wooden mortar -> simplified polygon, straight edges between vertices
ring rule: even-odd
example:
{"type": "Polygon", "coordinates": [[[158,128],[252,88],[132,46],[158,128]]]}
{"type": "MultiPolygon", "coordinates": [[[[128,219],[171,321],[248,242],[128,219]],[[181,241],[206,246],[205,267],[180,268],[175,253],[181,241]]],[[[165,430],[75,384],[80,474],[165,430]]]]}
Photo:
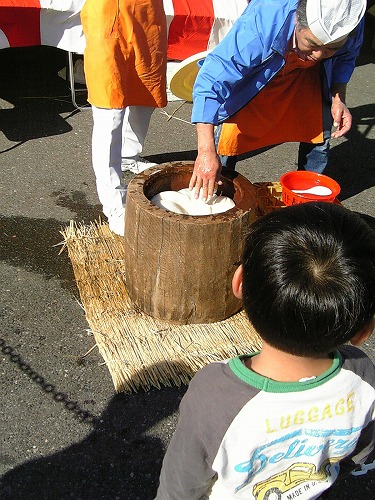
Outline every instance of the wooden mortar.
{"type": "Polygon", "coordinates": [[[237,205],[225,213],[202,216],[180,215],[158,207],[149,200],[157,193],[167,190],[177,191],[188,186],[194,164],[190,162],[170,162],[153,167],[134,177],[128,186],[125,219],[125,262],[127,290],[132,301],[144,312],[159,319],[181,324],[209,323],[224,320],[238,311],[242,304],[233,296],[231,282],[242,255],[244,232],[255,218],[256,191],[253,185],[244,177],[236,172],[223,170],[222,175],[223,185],[218,187],[218,193],[232,198],[237,205]]]}

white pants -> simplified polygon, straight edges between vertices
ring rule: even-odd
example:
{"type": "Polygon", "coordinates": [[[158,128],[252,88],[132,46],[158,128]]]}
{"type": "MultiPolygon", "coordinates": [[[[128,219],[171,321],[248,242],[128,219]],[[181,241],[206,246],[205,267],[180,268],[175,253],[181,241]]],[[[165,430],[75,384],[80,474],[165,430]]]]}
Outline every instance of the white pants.
{"type": "Polygon", "coordinates": [[[122,175],[121,164],[137,160],[143,148],[151,117],[154,108],[142,106],[132,106],[122,109],[105,109],[92,106],[93,122],[92,145],[92,163],[96,178],[97,191],[99,199],[103,207],[103,213],[108,217],[111,213],[123,210],[126,188],[121,182],[122,175]]]}

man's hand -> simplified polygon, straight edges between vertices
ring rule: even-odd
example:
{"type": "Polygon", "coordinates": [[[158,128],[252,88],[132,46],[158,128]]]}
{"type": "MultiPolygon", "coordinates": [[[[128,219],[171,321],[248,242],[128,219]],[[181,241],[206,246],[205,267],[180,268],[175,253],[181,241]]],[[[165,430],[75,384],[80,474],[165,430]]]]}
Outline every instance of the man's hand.
{"type": "Polygon", "coordinates": [[[214,142],[214,128],[212,124],[205,124],[201,123],[197,124],[198,146],[198,155],[194,166],[194,170],[189,185],[189,189],[194,190],[194,194],[195,198],[199,198],[201,188],[202,190],[202,197],[204,201],[213,195],[216,184],[221,184],[220,178],[221,164],[218,156],[216,152],[216,148],[214,142]]]}
{"type": "Polygon", "coordinates": [[[331,112],[333,120],[333,126],[337,128],[331,135],[332,138],[338,138],[346,134],[350,130],[352,123],[352,116],[350,112],[345,103],[346,85],[342,84],[340,85],[336,85],[335,89],[333,89],[333,95],[332,99],[331,112]]]}
{"type": "Polygon", "coordinates": [[[202,197],[205,202],[208,199],[214,194],[215,184],[221,184],[220,178],[221,164],[218,155],[214,152],[203,152],[199,153],[195,162],[194,169],[189,185],[189,189],[194,189],[194,197],[199,199],[201,187],[202,189],[202,197]]]}

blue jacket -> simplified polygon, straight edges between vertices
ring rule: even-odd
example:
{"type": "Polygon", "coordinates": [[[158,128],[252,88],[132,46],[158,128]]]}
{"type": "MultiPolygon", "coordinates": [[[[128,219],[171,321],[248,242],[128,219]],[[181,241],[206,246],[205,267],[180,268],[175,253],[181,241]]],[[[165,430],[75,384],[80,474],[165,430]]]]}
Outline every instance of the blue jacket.
{"type": "MultiPolygon", "coordinates": [[[[193,99],[192,122],[218,124],[230,117],[250,101],[281,69],[285,64],[285,54],[294,30],[298,0],[252,0],[222,41],[207,56],[198,74],[193,90],[193,99]]],[[[364,18],[353,36],[350,36],[342,48],[331,57],[323,62],[326,75],[327,90],[331,88],[332,83],[348,83],[355,67],[355,60],[358,55],[363,39],[364,18]]]]}

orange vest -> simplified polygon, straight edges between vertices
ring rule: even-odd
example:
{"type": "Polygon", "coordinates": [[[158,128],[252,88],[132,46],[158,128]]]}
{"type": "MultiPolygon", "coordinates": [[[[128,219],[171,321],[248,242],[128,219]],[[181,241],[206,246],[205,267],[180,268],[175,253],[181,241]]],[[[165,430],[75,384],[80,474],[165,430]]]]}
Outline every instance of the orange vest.
{"type": "Polygon", "coordinates": [[[248,152],[267,146],[288,142],[304,142],[319,143],[323,142],[322,98],[320,74],[319,75],[320,65],[315,62],[300,60],[295,52],[289,52],[286,58],[286,64],[270,82],[246,105],[223,124],[218,147],[218,154],[231,156],[248,152]]]}
{"type": "Polygon", "coordinates": [[[86,41],[84,56],[84,66],[86,82],[88,90],[88,101],[94,106],[104,108],[123,108],[129,106],[163,107],[167,105],[166,86],[167,38],[166,20],[162,0],[86,0],[81,12],[81,19],[86,41]]]}

